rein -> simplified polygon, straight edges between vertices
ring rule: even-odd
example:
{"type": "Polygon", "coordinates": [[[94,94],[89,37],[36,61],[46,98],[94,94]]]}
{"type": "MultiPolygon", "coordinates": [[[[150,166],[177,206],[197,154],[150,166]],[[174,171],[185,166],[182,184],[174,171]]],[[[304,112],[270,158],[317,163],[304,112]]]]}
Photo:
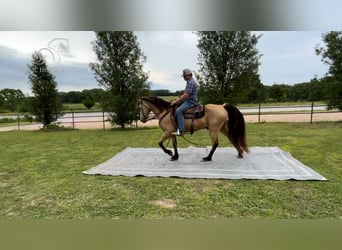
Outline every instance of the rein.
{"type": "Polygon", "coordinates": [[[191,144],[198,146],[199,144],[192,141],[191,141],[185,137],[183,136],[185,135],[180,136],[186,141],[190,143],[191,144]]]}

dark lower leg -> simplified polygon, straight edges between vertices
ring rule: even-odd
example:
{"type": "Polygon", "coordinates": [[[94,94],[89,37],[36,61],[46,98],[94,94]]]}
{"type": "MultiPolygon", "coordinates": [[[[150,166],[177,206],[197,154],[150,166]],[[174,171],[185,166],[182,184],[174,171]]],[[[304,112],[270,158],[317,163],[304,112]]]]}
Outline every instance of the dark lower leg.
{"type": "Polygon", "coordinates": [[[171,156],[173,156],[172,151],[168,149],[165,148],[163,144],[163,141],[161,141],[160,140],[159,145],[165,153],[171,156]]]}
{"type": "Polygon", "coordinates": [[[238,158],[243,158],[243,150],[239,149],[238,152],[238,158]]]}
{"type": "Polygon", "coordinates": [[[217,143],[213,144],[212,148],[208,156],[203,158],[202,161],[211,161],[212,159],[212,157],[215,151],[219,144],[220,143],[217,143]]]}
{"type": "Polygon", "coordinates": [[[179,158],[177,144],[177,140],[175,136],[173,136],[172,139],[174,151],[174,153],[171,159],[171,161],[179,160],[177,159],[179,158]]]}

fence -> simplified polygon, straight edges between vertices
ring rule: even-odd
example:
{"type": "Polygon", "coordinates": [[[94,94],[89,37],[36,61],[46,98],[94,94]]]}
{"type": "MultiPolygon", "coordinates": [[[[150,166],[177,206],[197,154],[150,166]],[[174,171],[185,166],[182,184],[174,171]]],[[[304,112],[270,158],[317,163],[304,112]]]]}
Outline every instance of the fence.
{"type": "MultiPolygon", "coordinates": [[[[250,122],[255,122],[259,123],[263,122],[263,119],[268,120],[270,116],[279,118],[272,121],[286,122],[290,120],[283,119],[285,117],[301,115],[300,121],[304,122],[306,121],[313,123],[315,117],[324,114],[330,115],[335,114],[334,119],[326,119],[329,120],[336,120],[334,121],[342,120],[342,112],[335,110],[327,111],[327,106],[322,104],[316,105],[313,102],[309,105],[299,105],[277,106],[271,106],[263,105],[260,103],[255,106],[243,107],[239,107],[240,111],[244,114],[246,120],[250,122]]],[[[56,124],[72,128],[96,128],[105,130],[112,127],[109,121],[109,114],[102,111],[93,111],[91,112],[70,112],[63,114],[65,115],[57,120],[56,124]],[[83,124],[85,126],[79,126],[83,124]]],[[[23,122],[22,119],[25,116],[22,114],[18,114],[16,115],[0,115],[0,131],[6,131],[28,129],[36,130],[42,127],[42,125],[37,123],[23,122]],[[10,122],[6,123],[6,118],[10,122]]],[[[139,123],[136,121],[134,126],[137,127],[139,123]]],[[[327,118],[323,118],[323,120],[327,118]]]]}
{"type": "MultiPolygon", "coordinates": [[[[257,115],[257,122],[261,124],[261,118],[270,115],[279,115],[277,116],[284,115],[302,115],[301,117],[302,121],[308,121],[313,124],[314,118],[314,114],[318,115],[319,114],[333,114],[337,113],[340,115],[335,120],[339,120],[340,116],[342,113],[337,110],[333,110],[327,111],[327,105],[319,104],[315,105],[313,101],[310,105],[298,105],[276,106],[264,105],[263,107],[261,103],[256,104],[258,106],[248,107],[239,107],[240,111],[245,115],[257,115]]],[[[280,121],[282,120],[277,120],[280,121]]]]}

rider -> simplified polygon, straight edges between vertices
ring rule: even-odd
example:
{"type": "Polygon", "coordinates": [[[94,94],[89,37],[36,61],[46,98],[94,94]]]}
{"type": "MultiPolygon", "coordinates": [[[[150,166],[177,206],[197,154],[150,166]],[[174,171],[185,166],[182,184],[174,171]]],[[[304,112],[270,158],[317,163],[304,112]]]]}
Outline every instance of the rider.
{"type": "Polygon", "coordinates": [[[195,80],[192,76],[192,74],[191,70],[187,68],[183,70],[183,74],[180,76],[184,78],[185,82],[186,80],[186,85],[185,89],[184,94],[179,97],[170,104],[173,105],[178,104],[182,102],[183,102],[176,110],[176,115],[178,126],[178,127],[177,131],[172,133],[174,135],[180,136],[184,134],[185,132],[185,123],[183,113],[185,111],[188,109],[197,105],[198,98],[197,96],[198,88],[197,84],[195,80]]]}

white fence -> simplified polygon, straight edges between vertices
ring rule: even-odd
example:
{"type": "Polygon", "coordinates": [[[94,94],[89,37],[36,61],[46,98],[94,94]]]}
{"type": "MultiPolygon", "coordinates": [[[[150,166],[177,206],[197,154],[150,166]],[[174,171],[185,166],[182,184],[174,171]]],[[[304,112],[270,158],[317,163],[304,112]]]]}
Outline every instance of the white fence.
{"type": "MultiPolygon", "coordinates": [[[[342,120],[342,112],[335,110],[328,111],[326,105],[316,105],[312,103],[309,105],[300,105],[278,106],[264,106],[261,104],[256,104],[256,106],[244,107],[239,107],[240,111],[244,114],[246,120],[250,122],[256,122],[260,123],[267,120],[270,116],[278,117],[272,121],[285,122],[293,120],[286,119],[283,117],[300,117],[300,121],[313,123],[315,117],[322,116],[323,118],[318,120],[325,120],[324,115],[335,116],[334,119],[325,119],[328,120],[342,120]]],[[[98,124],[95,126],[91,126],[91,128],[101,128],[104,130],[108,128],[112,128],[109,121],[109,113],[94,111],[92,112],[68,112],[58,119],[56,123],[68,127],[77,128],[77,125],[82,124],[84,128],[87,128],[91,125],[98,124]]],[[[20,119],[24,118],[24,114],[10,115],[0,115],[0,121],[6,118],[10,119],[10,122],[7,127],[5,122],[0,122],[0,131],[4,131],[19,130],[28,128],[37,129],[42,128],[41,124],[24,122],[20,119]]],[[[138,122],[136,121],[134,126],[138,126],[138,122]]]]}

